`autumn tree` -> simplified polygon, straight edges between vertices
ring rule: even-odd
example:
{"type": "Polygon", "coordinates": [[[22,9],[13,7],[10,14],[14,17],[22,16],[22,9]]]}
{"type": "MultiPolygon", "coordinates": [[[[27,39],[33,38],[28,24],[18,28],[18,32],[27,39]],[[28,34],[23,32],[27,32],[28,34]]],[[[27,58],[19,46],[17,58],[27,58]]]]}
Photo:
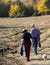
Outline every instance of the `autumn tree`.
{"type": "Polygon", "coordinates": [[[17,2],[16,4],[13,4],[10,6],[9,17],[20,17],[25,16],[26,11],[25,7],[26,8],[22,3],[17,2]]]}
{"type": "Polygon", "coordinates": [[[46,3],[46,0],[39,0],[37,3],[36,7],[38,11],[38,15],[39,14],[41,13],[46,14],[47,10],[48,12],[49,10],[45,3],[46,3]]]}

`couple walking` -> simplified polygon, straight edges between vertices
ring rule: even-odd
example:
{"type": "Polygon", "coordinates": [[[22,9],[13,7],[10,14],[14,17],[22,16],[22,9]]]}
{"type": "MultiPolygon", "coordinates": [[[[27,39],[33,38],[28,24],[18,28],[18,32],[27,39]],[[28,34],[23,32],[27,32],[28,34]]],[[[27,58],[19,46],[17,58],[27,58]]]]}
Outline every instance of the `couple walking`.
{"type": "Polygon", "coordinates": [[[33,23],[31,33],[30,33],[25,29],[23,30],[22,41],[22,45],[24,45],[26,57],[26,61],[29,61],[30,59],[30,53],[31,43],[33,44],[34,52],[37,56],[38,52],[37,54],[37,49],[38,41],[40,44],[40,32],[38,28],[37,29],[33,23]],[[31,41],[30,39],[32,39],[32,42],[31,41]]]}

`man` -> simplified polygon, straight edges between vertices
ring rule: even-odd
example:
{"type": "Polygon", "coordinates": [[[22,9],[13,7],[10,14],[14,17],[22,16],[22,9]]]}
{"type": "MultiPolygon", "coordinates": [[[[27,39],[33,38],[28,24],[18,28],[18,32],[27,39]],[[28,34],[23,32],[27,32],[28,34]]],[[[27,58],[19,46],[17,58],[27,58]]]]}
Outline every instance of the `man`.
{"type": "Polygon", "coordinates": [[[41,47],[40,40],[40,30],[38,28],[37,29],[33,23],[31,33],[33,40],[33,44],[34,52],[37,56],[38,53],[37,52],[38,41],[39,43],[39,47],[41,47]]]}
{"type": "Polygon", "coordinates": [[[31,44],[31,40],[30,40],[32,37],[30,33],[25,29],[23,30],[22,41],[25,49],[26,59],[27,63],[30,59],[30,52],[31,44]]]}

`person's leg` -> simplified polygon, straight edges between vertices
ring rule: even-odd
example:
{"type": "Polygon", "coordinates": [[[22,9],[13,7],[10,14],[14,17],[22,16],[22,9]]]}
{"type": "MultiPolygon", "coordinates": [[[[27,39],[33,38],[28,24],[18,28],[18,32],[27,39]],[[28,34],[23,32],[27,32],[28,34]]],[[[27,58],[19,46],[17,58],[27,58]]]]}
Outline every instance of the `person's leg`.
{"type": "Polygon", "coordinates": [[[35,44],[34,47],[34,52],[37,56],[37,44],[35,44]]]}
{"type": "Polygon", "coordinates": [[[27,53],[29,53],[27,55],[29,61],[30,59],[30,52],[31,44],[28,44],[28,49],[27,53]]]}
{"type": "Polygon", "coordinates": [[[38,43],[36,38],[34,41],[34,52],[37,56],[38,53],[37,52],[37,45],[38,43]]]}
{"type": "Polygon", "coordinates": [[[30,49],[31,45],[27,44],[25,44],[25,49],[26,57],[26,61],[29,61],[30,51],[30,49]]]}

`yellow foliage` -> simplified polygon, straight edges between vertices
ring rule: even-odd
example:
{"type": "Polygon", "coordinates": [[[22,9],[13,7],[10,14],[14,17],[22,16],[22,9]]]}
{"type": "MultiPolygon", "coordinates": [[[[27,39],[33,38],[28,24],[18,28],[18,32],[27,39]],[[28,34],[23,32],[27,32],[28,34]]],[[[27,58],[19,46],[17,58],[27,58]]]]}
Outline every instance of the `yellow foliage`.
{"type": "Polygon", "coordinates": [[[0,0],[4,3],[7,4],[9,1],[10,0],[0,0]]]}
{"type": "Polygon", "coordinates": [[[9,2],[11,2],[12,3],[17,1],[15,0],[2,0],[0,1],[6,4],[9,2]]]}
{"type": "Polygon", "coordinates": [[[15,4],[14,4],[10,6],[9,16],[13,16],[18,9],[19,9],[19,5],[15,4]]]}
{"type": "Polygon", "coordinates": [[[45,12],[49,11],[49,10],[45,4],[46,0],[40,0],[37,2],[37,6],[36,7],[38,11],[38,13],[45,12]]]}

